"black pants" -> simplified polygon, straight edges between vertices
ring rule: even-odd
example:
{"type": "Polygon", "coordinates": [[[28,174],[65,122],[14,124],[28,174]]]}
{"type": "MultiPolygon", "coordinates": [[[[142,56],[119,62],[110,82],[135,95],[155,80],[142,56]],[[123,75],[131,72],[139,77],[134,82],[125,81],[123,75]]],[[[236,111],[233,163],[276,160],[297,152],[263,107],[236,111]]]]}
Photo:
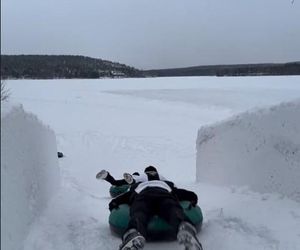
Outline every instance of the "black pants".
{"type": "Polygon", "coordinates": [[[108,173],[107,177],[104,179],[112,185],[117,186],[128,185],[128,183],[123,179],[115,180],[115,178],[108,173]]]}
{"type": "Polygon", "coordinates": [[[169,224],[170,224],[173,230],[172,234],[176,235],[178,228],[179,224],[184,221],[188,221],[187,217],[186,217],[180,204],[176,198],[170,193],[164,189],[151,187],[144,190],[134,198],[133,202],[130,207],[130,219],[128,229],[134,228],[142,234],[147,239],[147,227],[148,223],[152,216],[157,215],[165,220],[169,224]]]}

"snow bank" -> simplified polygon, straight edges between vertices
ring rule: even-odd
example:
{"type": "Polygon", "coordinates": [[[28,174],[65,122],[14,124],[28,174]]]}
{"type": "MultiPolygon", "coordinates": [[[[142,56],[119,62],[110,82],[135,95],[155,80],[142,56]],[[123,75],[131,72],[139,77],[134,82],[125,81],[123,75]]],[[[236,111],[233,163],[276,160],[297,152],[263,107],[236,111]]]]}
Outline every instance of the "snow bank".
{"type": "Polygon", "coordinates": [[[21,106],[17,106],[13,107],[6,103],[1,103],[1,202],[1,249],[10,250],[22,249],[23,241],[27,235],[30,226],[33,221],[42,211],[45,207],[47,202],[55,192],[59,186],[59,174],[56,143],[54,132],[40,122],[34,115],[26,113],[21,106]]]}
{"type": "Polygon", "coordinates": [[[196,175],[197,181],[208,182],[219,185],[248,186],[253,190],[264,193],[267,192],[274,192],[282,194],[294,199],[300,201],[300,100],[292,102],[284,103],[267,109],[244,113],[222,123],[207,127],[203,127],[198,131],[197,144],[196,175]]]}

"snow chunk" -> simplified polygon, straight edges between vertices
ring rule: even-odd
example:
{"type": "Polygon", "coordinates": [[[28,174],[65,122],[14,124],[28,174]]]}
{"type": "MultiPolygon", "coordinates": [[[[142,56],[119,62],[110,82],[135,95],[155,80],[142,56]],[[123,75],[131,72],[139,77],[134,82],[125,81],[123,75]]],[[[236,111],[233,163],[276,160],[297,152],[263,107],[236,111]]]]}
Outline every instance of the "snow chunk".
{"type": "Polygon", "coordinates": [[[213,183],[219,185],[227,185],[248,186],[255,191],[262,192],[274,192],[282,194],[294,199],[300,202],[300,99],[293,102],[285,103],[266,109],[243,113],[221,123],[199,129],[197,140],[197,146],[196,175],[197,181],[213,183]]]}

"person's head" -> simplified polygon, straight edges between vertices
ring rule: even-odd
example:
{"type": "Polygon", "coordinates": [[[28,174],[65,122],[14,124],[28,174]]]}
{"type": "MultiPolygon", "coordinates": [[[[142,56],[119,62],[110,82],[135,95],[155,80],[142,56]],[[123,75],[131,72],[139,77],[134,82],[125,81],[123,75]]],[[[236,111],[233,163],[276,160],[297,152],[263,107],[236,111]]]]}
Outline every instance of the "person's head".
{"type": "Polygon", "coordinates": [[[151,180],[159,180],[159,176],[158,172],[156,168],[152,166],[149,166],[145,168],[144,172],[148,177],[149,182],[151,180]]]}
{"type": "Polygon", "coordinates": [[[141,175],[137,172],[135,172],[131,175],[139,176],[141,175]]]}
{"type": "Polygon", "coordinates": [[[144,173],[148,173],[153,172],[158,173],[157,169],[153,166],[149,166],[145,168],[144,173]]]}

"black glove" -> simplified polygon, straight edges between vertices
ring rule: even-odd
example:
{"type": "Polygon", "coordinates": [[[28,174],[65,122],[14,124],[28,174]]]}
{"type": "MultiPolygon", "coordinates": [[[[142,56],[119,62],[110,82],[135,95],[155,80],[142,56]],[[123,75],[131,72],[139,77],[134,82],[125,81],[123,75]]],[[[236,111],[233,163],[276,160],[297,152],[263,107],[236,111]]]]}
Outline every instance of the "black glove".
{"type": "Polygon", "coordinates": [[[109,204],[109,210],[112,211],[113,209],[117,209],[119,206],[116,202],[112,200],[109,204]]]}
{"type": "Polygon", "coordinates": [[[191,204],[194,208],[197,204],[197,200],[192,200],[191,203],[191,204]]]}
{"type": "Polygon", "coordinates": [[[195,200],[191,200],[190,202],[190,206],[189,204],[188,209],[192,209],[191,208],[196,206],[197,205],[197,201],[195,200]]]}

